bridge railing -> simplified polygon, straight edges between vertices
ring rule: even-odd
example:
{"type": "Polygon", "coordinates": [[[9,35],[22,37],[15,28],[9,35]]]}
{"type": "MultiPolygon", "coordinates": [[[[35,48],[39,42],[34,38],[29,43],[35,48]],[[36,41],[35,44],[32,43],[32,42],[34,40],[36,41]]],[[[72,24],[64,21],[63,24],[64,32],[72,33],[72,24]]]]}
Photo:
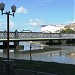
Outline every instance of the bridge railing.
{"type": "Polygon", "coordinates": [[[47,33],[40,33],[34,32],[36,33],[30,32],[32,33],[19,33],[19,38],[59,38],[59,34],[55,33],[57,34],[47,33]]]}
{"type": "Polygon", "coordinates": [[[61,38],[65,37],[66,38],[71,38],[75,37],[75,34],[61,34],[61,38]]]}
{"type": "MultiPolygon", "coordinates": [[[[20,32],[16,31],[15,32],[11,32],[10,31],[9,38],[13,39],[18,38],[23,38],[21,39],[26,38],[71,38],[75,37],[75,34],[67,34],[53,33],[49,33],[35,32],[20,32]]],[[[6,39],[7,37],[7,32],[6,31],[4,32],[0,32],[0,39],[6,39]]]]}
{"type": "Polygon", "coordinates": [[[65,34],[53,33],[19,33],[19,38],[64,38],[62,37],[67,38],[71,38],[75,37],[75,34],[65,34]]]}

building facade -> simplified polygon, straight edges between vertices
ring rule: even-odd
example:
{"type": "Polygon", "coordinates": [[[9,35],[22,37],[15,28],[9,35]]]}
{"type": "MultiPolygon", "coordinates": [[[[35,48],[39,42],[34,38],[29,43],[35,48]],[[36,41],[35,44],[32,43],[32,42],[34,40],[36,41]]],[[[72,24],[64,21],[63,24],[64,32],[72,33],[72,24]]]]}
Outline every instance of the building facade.
{"type": "Polygon", "coordinates": [[[64,30],[64,25],[55,25],[49,24],[51,25],[42,25],[41,28],[41,32],[50,33],[59,33],[63,28],[64,30]]]}

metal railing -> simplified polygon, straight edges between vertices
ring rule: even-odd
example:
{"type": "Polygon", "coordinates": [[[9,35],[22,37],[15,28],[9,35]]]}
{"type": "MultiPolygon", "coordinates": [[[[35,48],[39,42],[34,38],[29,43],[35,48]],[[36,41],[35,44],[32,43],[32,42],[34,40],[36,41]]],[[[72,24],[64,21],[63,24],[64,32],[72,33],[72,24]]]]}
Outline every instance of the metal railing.
{"type": "MultiPolygon", "coordinates": [[[[57,33],[48,33],[36,32],[19,32],[15,31],[17,32],[10,32],[9,37],[10,39],[21,38],[63,38],[63,37],[67,38],[71,37],[69,38],[74,38],[75,36],[75,34],[67,34],[61,33],[63,34],[57,33]]],[[[7,32],[0,32],[0,39],[6,39],[7,35],[7,32]]]]}

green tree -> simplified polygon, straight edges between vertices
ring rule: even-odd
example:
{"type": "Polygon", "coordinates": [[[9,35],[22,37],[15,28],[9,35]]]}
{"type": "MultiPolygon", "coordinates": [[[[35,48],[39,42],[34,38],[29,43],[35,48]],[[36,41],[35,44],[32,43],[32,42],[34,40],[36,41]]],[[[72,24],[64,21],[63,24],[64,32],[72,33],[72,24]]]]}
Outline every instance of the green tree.
{"type": "Polygon", "coordinates": [[[62,30],[61,29],[60,33],[74,33],[74,30],[72,29],[66,28],[68,29],[62,30]]]}

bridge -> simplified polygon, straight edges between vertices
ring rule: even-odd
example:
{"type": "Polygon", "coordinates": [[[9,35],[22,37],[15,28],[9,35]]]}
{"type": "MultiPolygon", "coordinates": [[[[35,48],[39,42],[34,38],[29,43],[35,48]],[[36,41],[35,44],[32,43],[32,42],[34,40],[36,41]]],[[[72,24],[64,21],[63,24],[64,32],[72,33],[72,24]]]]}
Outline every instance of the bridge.
{"type": "MultiPolygon", "coordinates": [[[[29,39],[34,38],[41,38],[39,39],[44,38],[45,40],[45,38],[49,39],[48,38],[52,39],[53,37],[53,39],[57,38],[55,39],[60,38],[60,39],[71,38],[75,38],[75,34],[67,34],[61,33],[63,34],[57,33],[50,33],[36,32],[18,32],[17,30],[14,32],[10,32],[9,34],[9,38],[12,39],[20,39],[31,38],[29,39]]],[[[0,39],[6,39],[7,37],[7,32],[6,31],[2,32],[4,31],[0,31],[0,39]]]]}
{"type": "MultiPolygon", "coordinates": [[[[48,41],[45,43],[49,44],[53,44],[51,43],[56,44],[61,43],[61,40],[62,42],[63,43],[62,39],[63,40],[67,40],[65,41],[68,42],[72,43],[70,42],[75,43],[75,34],[66,34],[54,33],[50,33],[36,32],[18,32],[17,30],[14,32],[10,32],[9,35],[9,39],[10,37],[9,41],[12,42],[14,42],[14,45],[9,47],[12,47],[10,48],[14,47],[19,49],[21,47],[22,49],[23,47],[24,46],[20,47],[22,46],[19,46],[19,42],[22,41],[48,41]],[[56,40],[58,41],[55,41],[56,40]]],[[[0,46],[0,48],[6,48],[7,42],[7,31],[0,31],[0,42],[3,42],[3,45],[0,46]]],[[[17,50],[16,49],[16,51],[17,51],[17,50]]]]}

